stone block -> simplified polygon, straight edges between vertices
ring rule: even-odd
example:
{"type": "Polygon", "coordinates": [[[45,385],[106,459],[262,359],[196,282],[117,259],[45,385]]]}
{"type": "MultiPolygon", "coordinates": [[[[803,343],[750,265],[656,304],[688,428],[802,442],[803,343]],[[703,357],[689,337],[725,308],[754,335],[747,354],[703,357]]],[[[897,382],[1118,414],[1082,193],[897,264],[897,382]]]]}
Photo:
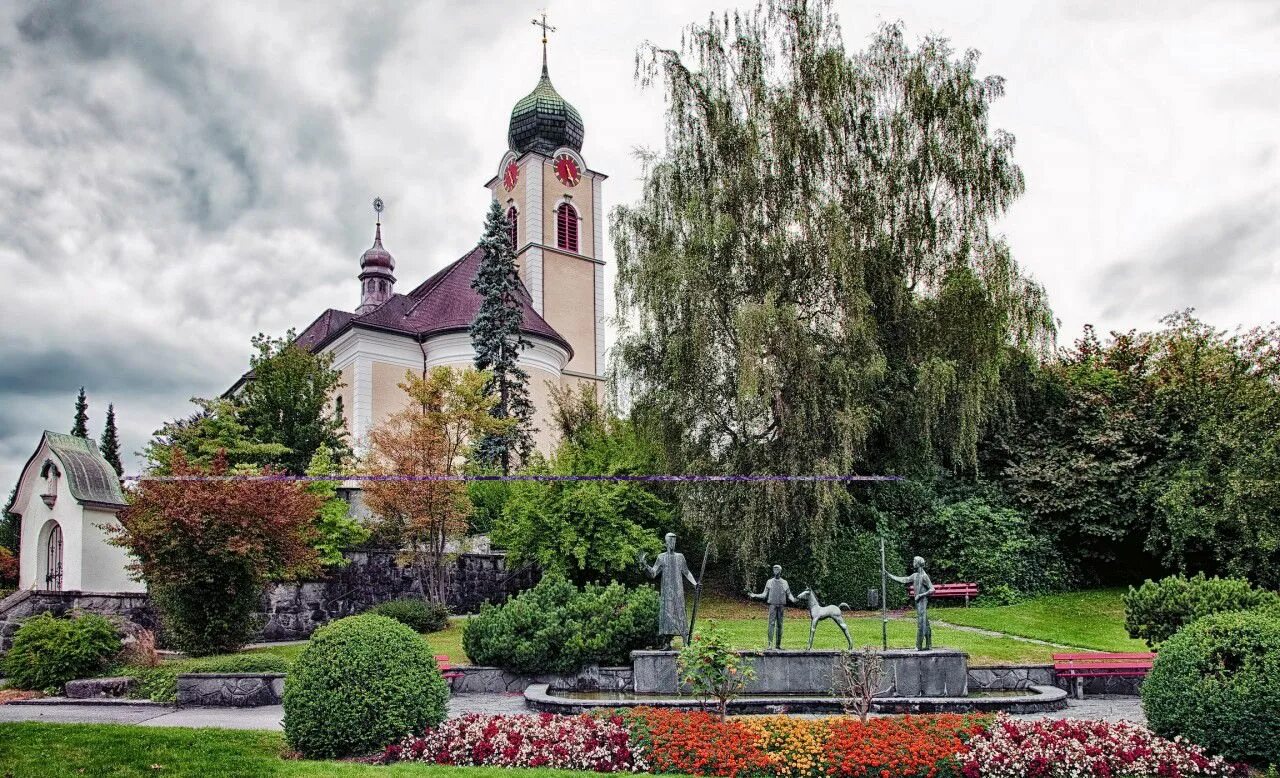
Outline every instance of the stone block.
{"type": "Polygon", "coordinates": [[[135,679],[128,677],[109,677],[103,678],[80,679],[67,682],[64,689],[65,696],[72,699],[113,698],[125,697],[135,684],[135,679]]]}

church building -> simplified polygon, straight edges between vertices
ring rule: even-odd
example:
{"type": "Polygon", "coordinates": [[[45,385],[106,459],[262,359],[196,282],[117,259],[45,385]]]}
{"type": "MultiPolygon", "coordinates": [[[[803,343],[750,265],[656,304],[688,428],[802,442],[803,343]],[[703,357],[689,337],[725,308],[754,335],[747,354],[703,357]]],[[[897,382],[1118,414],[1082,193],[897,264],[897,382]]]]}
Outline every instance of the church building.
{"type": "MultiPolygon", "coordinates": [[[[606,176],[589,168],[582,154],[585,127],[579,112],[556,91],[549,76],[544,35],[542,73],[533,91],[516,102],[509,118],[508,147],[499,157],[496,174],[485,184],[507,215],[524,291],[523,333],[532,346],[519,357],[529,376],[529,393],[535,406],[536,446],[546,454],[556,443],[551,421],[550,386],[588,385],[602,391],[605,355],[602,186],[606,176]]],[[[483,254],[477,247],[407,291],[397,290],[396,261],[384,243],[379,217],[372,246],[359,257],[359,300],[353,311],[327,309],[298,335],[297,344],[312,351],[332,352],[344,386],[338,391],[353,448],[362,450],[371,427],[407,406],[407,396],[399,387],[408,369],[418,373],[437,366],[473,368],[475,354],[468,331],[482,300],[471,287],[483,254]]]]}

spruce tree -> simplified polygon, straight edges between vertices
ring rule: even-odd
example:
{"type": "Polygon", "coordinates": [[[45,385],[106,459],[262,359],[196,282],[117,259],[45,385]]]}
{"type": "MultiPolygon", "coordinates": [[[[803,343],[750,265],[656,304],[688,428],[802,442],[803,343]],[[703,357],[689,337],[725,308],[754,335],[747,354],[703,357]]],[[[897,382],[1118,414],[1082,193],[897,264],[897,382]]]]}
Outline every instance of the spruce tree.
{"type": "Polygon", "coordinates": [[[109,404],[106,417],[106,423],[100,441],[100,451],[105,459],[111,464],[119,476],[123,476],[123,469],[120,454],[120,445],[116,423],[113,404],[109,404]]]}
{"type": "Polygon", "coordinates": [[[83,438],[88,438],[88,417],[87,410],[88,406],[86,393],[83,385],[79,391],[75,406],[75,414],[73,427],[70,434],[83,438]]]}
{"type": "Polygon", "coordinates": [[[504,475],[509,474],[514,461],[524,461],[532,451],[534,429],[532,425],[533,408],[528,393],[528,375],[518,364],[519,353],[533,345],[522,336],[523,309],[522,290],[509,237],[509,224],[498,202],[493,200],[486,218],[484,234],[479,244],[484,253],[472,286],[483,299],[470,329],[477,369],[491,372],[485,390],[499,398],[492,411],[494,418],[513,418],[518,420],[508,430],[483,437],[476,446],[476,458],[484,464],[498,467],[504,475]]]}

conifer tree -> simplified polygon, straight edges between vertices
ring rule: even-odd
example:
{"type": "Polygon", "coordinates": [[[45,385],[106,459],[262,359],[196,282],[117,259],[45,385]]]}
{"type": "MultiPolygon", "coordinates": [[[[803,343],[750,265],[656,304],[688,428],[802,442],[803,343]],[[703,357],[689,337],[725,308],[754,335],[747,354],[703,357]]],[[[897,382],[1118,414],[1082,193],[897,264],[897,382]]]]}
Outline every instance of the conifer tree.
{"type": "Polygon", "coordinates": [[[75,414],[73,427],[70,434],[83,438],[88,438],[88,417],[87,410],[88,406],[86,393],[83,385],[79,391],[75,407],[75,414]]]}
{"type": "Polygon", "coordinates": [[[534,429],[532,425],[533,408],[528,393],[528,375],[518,364],[519,353],[533,345],[522,336],[523,309],[522,292],[509,235],[509,224],[498,202],[493,200],[486,218],[484,234],[480,242],[484,255],[471,287],[481,295],[482,302],[470,329],[477,369],[491,372],[485,390],[498,398],[492,412],[497,419],[515,418],[515,423],[502,431],[485,436],[476,445],[476,459],[490,466],[497,466],[504,475],[509,473],[514,462],[526,460],[532,449],[534,429]]]}
{"type": "Polygon", "coordinates": [[[106,423],[100,441],[100,451],[105,459],[111,464],[119,476],[123,476],[120,445],[116,423],[113,404],[109,404],[106,417],[106,423]]]}

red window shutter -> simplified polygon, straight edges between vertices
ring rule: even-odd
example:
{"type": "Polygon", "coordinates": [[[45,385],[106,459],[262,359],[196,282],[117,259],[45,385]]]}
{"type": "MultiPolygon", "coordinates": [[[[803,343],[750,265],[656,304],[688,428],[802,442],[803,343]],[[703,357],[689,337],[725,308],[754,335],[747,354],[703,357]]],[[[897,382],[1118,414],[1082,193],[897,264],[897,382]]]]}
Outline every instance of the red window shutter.
{"type": "Polygon", "coordinates": [[[557,247],[567,251],[578,252],[578,218],[572,207],[566,203],[559,207],[557,217],[558,228],[557,247]]]}
{"type": "Polygon", "coordinates": [[[518,225],[517,218],[518,214],[516,208],[512,205],[507,212],[507,219],[509,223],[509,240],[514,251],[518,244],[518,225]]]}

